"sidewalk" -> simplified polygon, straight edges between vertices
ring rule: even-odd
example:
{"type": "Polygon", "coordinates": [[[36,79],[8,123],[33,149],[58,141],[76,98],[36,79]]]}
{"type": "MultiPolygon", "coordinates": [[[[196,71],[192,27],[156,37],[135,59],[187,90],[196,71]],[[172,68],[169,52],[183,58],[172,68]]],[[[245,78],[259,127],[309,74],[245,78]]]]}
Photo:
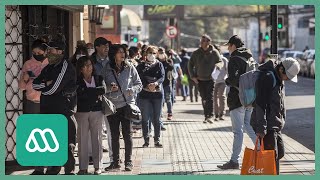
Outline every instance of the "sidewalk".
{"type": "MultiPolygon", "coordinates": [[[[128,175],[132,174],[137,175],[200,175],[204,174],[209,175],[220,174],[236,175],[240,174],[240,170],[219,170],[216,165],[222,164],[229,160],[231,155],[233,136],[231,124],[229,115],[224,121],[215,122],[212,124],[203,124],[202,108],[200,103],[181,102],[180,98],[174,106],[174,119],[170,121],[164,121],[167,130],[162,132],[162,143],[165,148],[154,148],[152,137],[149,148],[142,148],[143,140],[141,131],[134,133],[133,142],[133,154],[132,158],[134,167],[132,172],[125,172],[123,163],[120,171],[104,172],[103,175],[128,175]]],[[[283,175],[293,174],[298,175],[314,175],[315,171],[315,157],[314,153],[283,133],[286,153],[285,157],[280,162],[280,173],[283,175]]],[[[248,136],[245,134],[244,145],[254,148],[248,136]]],[[[33,170],[27,170],[23,171],[16,171],[12,174],[19,175],[30,174],[33,170]]],[[[108,153],[104,153],[104,167],[109,166],[109,160],[108,153]]],[[[124,149],[123,142],[121,139],[121,157],[124,162],[124,149]]],[[[93,172],[93,168],[91,164],[88,171],[93,172]]],[[[105,139],[104,144],[107,148],[107,142],[105,139]]],[[[78,171],[78,162],[76,171],[78,171]]]]}

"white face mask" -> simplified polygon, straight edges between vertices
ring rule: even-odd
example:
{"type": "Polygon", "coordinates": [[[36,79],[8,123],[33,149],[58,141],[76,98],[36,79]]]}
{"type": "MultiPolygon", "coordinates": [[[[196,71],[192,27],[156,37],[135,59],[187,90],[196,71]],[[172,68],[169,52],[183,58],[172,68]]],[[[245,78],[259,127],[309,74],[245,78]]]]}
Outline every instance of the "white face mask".
{"type": "Polygon", "coordinates": [[[147,57],[147,61],[151,63],[152,63],[156,60],[156,56],[152,54],[148,54],[147,57]]]}
{"type": "Polygon", "coordinates": [[[165,60],[165,54],[159,54],[159,59],[163,60],[164,58],[165,60]]]}
{"type": "Polygon", "coordinates": [[[84,56],[86,55],[79,54],[77,55],[76,56],[77,61],[80,57],[84,56]]]}
{"type": "Polygon", "coordinates": [[[92,48],[91,48],[87,50],[89,51],[88,52],[89,56],[90,56],[96,51],[92,48]]]}

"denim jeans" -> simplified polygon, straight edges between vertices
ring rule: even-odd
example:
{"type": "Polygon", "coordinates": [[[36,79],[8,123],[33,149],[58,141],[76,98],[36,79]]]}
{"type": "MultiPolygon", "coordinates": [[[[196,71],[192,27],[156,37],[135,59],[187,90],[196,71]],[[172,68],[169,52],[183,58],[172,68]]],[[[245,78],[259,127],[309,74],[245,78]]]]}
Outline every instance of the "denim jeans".
{"type": "Polygon", "coordinates": [[[172,103],[174,103],[176,99],[175,95],[176,97],[176,87],[177,81],[178,80],[174,79],[172,81],[172,95],[171,93],[172,103]]]}
{"type": "Polygon", "coordinates": [[[160,131],[161,127],[160,122],[160,118],[162,106],[163,99],[140,99],[140,108],[142,116],[142,126],[144,141],[147,143],[149,143],[149,135],[150,125],[149,123],[151,120],[154,127],[154,141],[155,143],[160,142],[160,131]]]}
{"type": "Polygon", "coordinates": [[[164,102],[166,103],[167,107],[167,113],[173,114],[172,113],[172,98],[171,100],[172,89],[170,85],[162,87],[164,88],[164,102]]]}
{"type": "Polygon", "coordinates": [[[243,106],[238,108],[237,108],[230,111],[230,115],[232,124],[232,130],[234,135],[233,146],[232,152],[231,159],[234,162],[239,162],[243,141],[243,138],[244,128],[251,139],[254,144],[256,140],[256,135],[250,123],[251,114],[253,109],[252,107],[248,108],[244,108],[243,106]]]}

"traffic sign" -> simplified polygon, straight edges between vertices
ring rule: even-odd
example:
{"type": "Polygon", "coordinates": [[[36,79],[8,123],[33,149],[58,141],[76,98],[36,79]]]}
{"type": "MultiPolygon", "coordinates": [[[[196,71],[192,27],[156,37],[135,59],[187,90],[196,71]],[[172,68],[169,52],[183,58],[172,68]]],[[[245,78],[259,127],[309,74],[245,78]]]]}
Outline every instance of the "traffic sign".
{"type": "Polygon", "coordinates": [[[166,35],[170,38],[175,38],[177,36],[178,32],[177,28],[174,26],[168,26],[166,29],[166,35]]]}

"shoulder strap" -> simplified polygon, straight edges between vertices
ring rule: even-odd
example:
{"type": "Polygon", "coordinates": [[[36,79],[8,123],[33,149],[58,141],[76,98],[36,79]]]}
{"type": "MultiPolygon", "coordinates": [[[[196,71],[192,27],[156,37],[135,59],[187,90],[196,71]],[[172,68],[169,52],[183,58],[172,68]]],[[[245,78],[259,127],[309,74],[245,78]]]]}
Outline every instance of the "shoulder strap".
{"type": "Polygon", "coordinates": [[[274,71],[268,71],[270,72],[272,76],[274,81],[273,82],[273,89],[276,85],[276,78],[273,72],[274,71]]]}
{"type": "Polygon", "coordinates": [[[127,101],[123,92],[120,85],[115,73],[114,72],[113,68],[112,70],[113,76],[114,76],[120,91],[121,92],[124,99],[127,104],[127,101]]]}

